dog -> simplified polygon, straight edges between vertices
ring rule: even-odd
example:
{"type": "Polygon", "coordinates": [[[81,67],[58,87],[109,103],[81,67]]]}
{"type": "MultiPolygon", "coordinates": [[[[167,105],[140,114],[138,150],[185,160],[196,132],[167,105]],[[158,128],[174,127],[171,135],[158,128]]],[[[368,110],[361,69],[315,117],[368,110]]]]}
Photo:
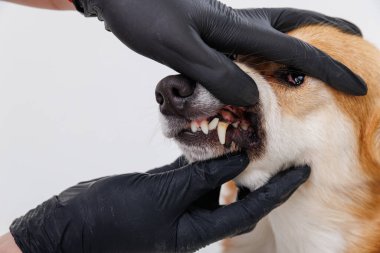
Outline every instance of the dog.
{"type": "Polygon", "coordinates": [[[248,152],[250,163],[246,170],[234,180],[239,185],[254,190],[266,183],[276,173],[291,166],[308,164],[312,169],[310,179],[296,191],[288,201],[273,211],[258,224],[253,232],[226,240],[223,244],[224,252],[245,253],[380,253],[380,51],[360,36],[343,31],[338,28],[326,24],[299,27],[289,32],[289,35],[309,43],[345,65],[364,79],[368,87],[368,95],[361,97],[351,96],[335,90],[318,79],[306,75],[300,71],[253,55],[236,55],[235,63],[256,82],[260,94],[258,103],[251,107],[237,107],[224,104],[207,91],[203,86],[181,75],[165,77],[156,87],[156,98],[159,103],[162,127],[165,136],[174,139],[189,162],[204,160],[243,150],[248,152]]]}

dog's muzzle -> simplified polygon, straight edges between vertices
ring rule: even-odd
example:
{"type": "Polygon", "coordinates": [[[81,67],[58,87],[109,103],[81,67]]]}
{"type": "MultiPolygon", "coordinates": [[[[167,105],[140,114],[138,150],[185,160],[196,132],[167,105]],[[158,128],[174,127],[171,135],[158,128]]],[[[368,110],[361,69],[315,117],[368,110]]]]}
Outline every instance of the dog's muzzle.
{"type": "Polygon", "coordinates": [[[259,106],[247,107],[237,107],[223,104],[210,93],[201,85],[181,75],[174,76],[169,76],[160,81],[156,88],[156,99],[159,105],[160,111],[165,122],[164,131],[168,137],[174,138],[183,145],[192,146],[205,146],[218,147],[222,146],[231,151],[236,151],[240,149],[254,149],[260,144],[260,129],[259,106]]]}

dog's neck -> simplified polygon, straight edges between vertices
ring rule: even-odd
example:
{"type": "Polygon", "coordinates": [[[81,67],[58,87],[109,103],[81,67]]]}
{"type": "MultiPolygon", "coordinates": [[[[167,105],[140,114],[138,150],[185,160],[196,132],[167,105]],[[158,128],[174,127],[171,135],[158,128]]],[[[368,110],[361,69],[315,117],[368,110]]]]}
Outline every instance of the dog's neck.
{"type": "MultiPolygon", "coordinates": [[[[313,145],[308,145],[293,163],[298,164],[308,163],[312,169],[311,177],[287,202],[274,211],[268,216],[273,232],[276,244],[277,253],[299,252],[318,253],[322,252],[329,253],[346,252],[349,243],[355,242],[355,237],[363,226],[362,222],[349,213],[349,209],[357,204],[356,196],[350,194],[357,189],[362,189],[365,184],[365,179],[360,168],[358,145],[352,124],[342,115],[340,120],[333,111],[330,118],[329,113],[326,109],[318,122],[322,122],[319,126],[311,123],[309,128],[318,131],[314,133],[306,132],[304,136],[297,134],[302,138],[293,142],[298,143],[306,142],[308,137],[313,139],[313,145]],[[340,129],[333,129],[329,132],[323,131],[323,127],[327,127],[330,120],[335,120],[336,125],[340,125],[340,129]],[[319,143],[314,139],[321,139],[319,143]]],[[[276,154],[276,147],[282,144],[279,138],[273,149],[268,151],[271,157],[253,163],[251,168],[241,176],[239,182],[252,188],[256,188],[273,175],[273,167],[278,166],[285,167],[290,165],[280,159],[282,154],[276,154]]],[[[290,147],[289,153],[297,152],[290,147]]],[[[301,128],[295,131],[302,131],[301,128]]]]}
{"type": "Polygon", "coordinates": [[[344,252],[349,242],[353,242],[354,238],[350,238],[352,231],[358,232],[362,223],[346,211],[353,200],[347,190],[360,187],[359,179],[357,182],[347,182],[346,184],[341,181],[334,185],[333,175],[325,181],[320,180],[324,177],[329,177],[329,175],[318,175],[317,170],[335,171],[340,161],[328,161],[315,162],[313,166],[314,176],[293,195],[291,199],[274,211],[268,216],[273,232],[275,238],[277,253],[287,252],[330,253],[344,252]]]}

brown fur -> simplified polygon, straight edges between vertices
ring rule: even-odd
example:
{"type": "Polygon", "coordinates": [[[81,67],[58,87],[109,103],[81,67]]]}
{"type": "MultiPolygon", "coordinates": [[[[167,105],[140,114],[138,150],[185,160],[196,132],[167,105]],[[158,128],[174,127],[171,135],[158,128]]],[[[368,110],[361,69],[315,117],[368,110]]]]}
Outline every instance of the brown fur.
{"type": "MultiPolygon", "coordinates": [[[[301,117],[331,102],[331,94],[341,110],[352,122],[356,133],[358,144],[358,152],[361,171],[366,179],[366,183],[350,189],[346,189],[345,195],[351,200],[347,206],[343,206],[339,208],[345,208],[346,212],[354,216],[360,225],[360,231],[348,231],[346,236],[348,240],[347,253],[380,253],[380,247],[380,51],[359,36],[344,33],[335,28],[327,26],[306,26],[288,33],[313,45],[347,66],[365,80],[368,86],[368,95],[363,97],[353,97],[335,90],[318,81],[310,85],[293,88],[279,85],[273,76],[273,72],[281,66],[271,62],[267,62],[251,57],[239,57],[238,60],[260,72],[271,84],[281,106],[286,113],[301,117]]],[[[228,247],[228,240],[224,245],[228,247]]]]}
{"type": "Polygon", "coordinates": [[[361,253],[359,252],[373,253],[380,252],[380,148],[380,144],[378,136],[380,129],[380,52],[372,45],[360,37],[340,32],[335,28],[324,26],[314,26],[297,29],[289,34],[297,37],[310,43],[344,64],[364,79],[368,86],[368,94],[363,97],[352,97],[329,88],[341,109],[352,121],[355,127],[359,145],[359,152],[361,168],[368,178],[367,185],[362,186],[358,189],[347,189],[349,196],[358,201],[347,211],[357,216],[359,222],[363,224],[362,231],[355,235],[355,239],[348,247],[351,252],[361,253]]]}

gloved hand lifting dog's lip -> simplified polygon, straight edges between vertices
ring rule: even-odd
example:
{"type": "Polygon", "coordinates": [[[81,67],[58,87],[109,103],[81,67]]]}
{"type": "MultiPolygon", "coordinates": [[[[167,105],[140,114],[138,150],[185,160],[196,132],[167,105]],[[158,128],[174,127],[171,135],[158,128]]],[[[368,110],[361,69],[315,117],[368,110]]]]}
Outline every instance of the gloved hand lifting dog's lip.
{"type": "Polygon", "coordinates": [[[258,91],[254,81],[237,67],[223,54],[250,54],[254,53],[273,61],[301,70],[306,74],[318,78],[338,90],[354,95],[366,95],[367,88],[363,80],[341,63],[336,61],[323,52],[308,44],[283,33],[303,25],[318,24],[322,23],[332,25],[348,33],[361,35],[360,30],[354,25],[344,20],[326,16],[317,12],[285,8],[235,10],[215,0],[167,0],[163,1],[151,0],[73,0],[77,8],[87,16],[98,16],[99,20],[104,20],[108,28],[126,45],[138,53],[170,67],[182,74],[200,83],[216,97],[226,104],[241,106],[247,106],[255,104],[258,100],[258,91]]]}

